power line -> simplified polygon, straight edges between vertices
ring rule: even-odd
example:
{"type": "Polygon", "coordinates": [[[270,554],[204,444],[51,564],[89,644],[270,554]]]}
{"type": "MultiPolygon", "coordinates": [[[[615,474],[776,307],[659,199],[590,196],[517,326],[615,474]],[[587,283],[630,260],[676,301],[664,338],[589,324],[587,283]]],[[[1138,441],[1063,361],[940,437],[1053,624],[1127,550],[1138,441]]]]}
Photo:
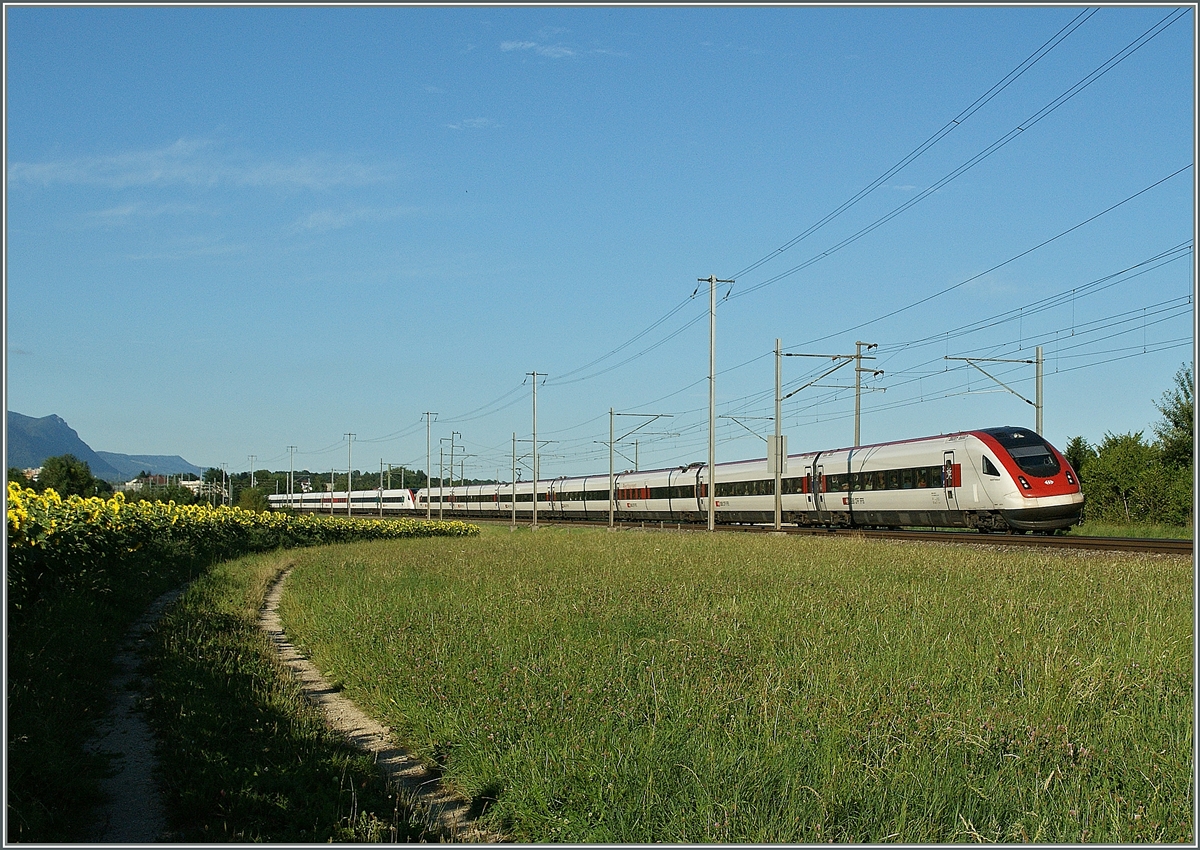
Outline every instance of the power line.
{"type": "Polygon", "coordinates": [[[742,297],[784,279],[853,243],[904,212],[995,153],[1060,107],[1140,48],[1176,20],[1186,14],[1187,10],[1178,10],[1168,15],[1104,63],[989,146],[924,190],[855,233],[793,268],[739,292],[736,297],[742,297]]]}
{"type": "MultiPolygon", "coordinates": [[[[926,189],[856,233],[797,266],[751,287],[739,291],[733,298],[740,298],[781,280],[811,265],[856,241],[912,207],[994,153],[1046,117],[1131,55],[1186,13],[1186,10],[1176,10],[1160,20],[1153,26],[1072,86],[1052,100],[1004,136],[926,189]]],[[[593,378],[622,367],[654,350],[704,318],[701,312],[668,336],[620,362],[597,372],[561,382],[572,383],[593,378]]],[[[643,336],[684,307],[685,301],[633,339],[604,356],[593,361],[589,366],[600,362],[643,336]]],[[[971,278],[961,283],[872,321],[878,321],[946,293],[977,278],[971,278]]],[[[1068,230],[1024,253],[1029,253],[1072,231],[1068,230]]],[[[1025,255],[1021,254],[982,273],[986,274],[1025,255]]],[[[1080,227],[1116,208],[1117,205],[1076,226],[1080,227]]],[[[781,248],[751,266],[756,267],[779,253],[781,248]]],[[[858,330],[871,322],[867,322],[847,329],[843,332],[858,330]]],[[[808,344],[829,339],[835,334],[808,341],[808,344]]],[[[575,374],[588,367],[581,367],[566,374],[575,374]]],[[[785,247],[795,244],[806,232],[785,247]]],[[[1141,193],[1137,193],[1121,203],[1131,200],[1141,193]]],[[[1155,187],[1158,183],[1146,188],[1143,192],[1155,187]]]]}
{"type": "Polygon", "coordinates": [[[761,266],[800,242],[861,200],[960,126],[971,116],[1023,74],[1091,17],[1098,9],[1083,9],[1077,16],[970,105],[890,168],[848,200],[797,236],[764,257],[737,272],[732,277],[739,278],[761,266]]]}
{"type": "MultiPolygon", "coordinates": [[[[958,283],[902,307],[834,333],[808,341],[804,344],[810,344],[855,331],[877,322],[887,319],[946,294],[1005,266],[1069,234],[1129,202],[1194,166],[1190,163],[1083,221],[1032,247],[958,283]]],[[[753,288],[740,294],[748,294],[753,288]]]]}
{"type": "MultiPolygon", "coordinates": [[[[909,164],[968,119],[1058,45],[1095,13],[1097,9],[1084,9],[1071,21],[982,95],[921,144],[883,174],[797,237],[731,277],[735,279],[767,262],[793,246],[841,214],[909,164]]],[[[662,340],[626,359],[601,371],[577,379],[572,376],[589,369],[628,347],[658,327],[685,307],[690,299],[685,299],[645,329],[616,348],[586,364],[556,377],[551,384],[567,384],[596,377],[623,366],[654,350],[701,320],[704,314],[699,315],[662,340]]]]}

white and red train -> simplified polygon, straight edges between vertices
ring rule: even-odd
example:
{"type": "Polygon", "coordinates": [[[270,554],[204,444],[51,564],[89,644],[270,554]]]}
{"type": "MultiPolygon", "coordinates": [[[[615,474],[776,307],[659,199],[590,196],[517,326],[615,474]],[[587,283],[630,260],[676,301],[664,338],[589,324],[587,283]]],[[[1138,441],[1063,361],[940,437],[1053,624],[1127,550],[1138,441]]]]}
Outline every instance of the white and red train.
{"type": "MultiPolygon", "coordinates": [[[[1080,522],[1084,499],[1076,474],[1060,452],[1029,428],[1005,427],[789,456],[781,481],[781,520],[789,525],[839,527],[959,527],[984,531],[1053,532],[1080,522]]],[[[529,519],[535,502],[533,482],[458,486],[417,490],[372,490],[351,492],[353,514],[425,515],[461,518],[511,518],[515,499],[517,517],[529,519]]],[[[707,464],[698,463],[682,467],[616,474],[613,510],[618,521],[706,522],[707,515],[707,464]]],[[[715,517],[717,523],[773,523],[775,514],[774,477],[763,459],[716,464],[715,517]]],[[[604,474],[537,481],[538,517],[607,520],[610,506],[609,475],[604,474]]],[[[271,496],[272,507],[293,506],[296,510],[347,513],[345,491],[271,496]]]]}

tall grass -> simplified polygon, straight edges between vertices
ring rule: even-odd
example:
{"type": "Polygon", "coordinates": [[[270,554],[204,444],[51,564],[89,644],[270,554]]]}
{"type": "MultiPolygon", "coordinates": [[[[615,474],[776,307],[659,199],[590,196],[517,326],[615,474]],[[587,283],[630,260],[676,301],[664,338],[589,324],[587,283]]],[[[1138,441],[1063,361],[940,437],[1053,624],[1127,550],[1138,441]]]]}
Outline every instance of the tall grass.
{"type": "Polygon", "coordinates": [[[280,609],[287,631],[346,692],[432,762],[465,793],[493,802],[485,817],[519,840],[609,842],[745,842],[1030,840],[1039,842],[1192,840],[1192,569],[1187,559],[999,550],[876,541],[544,529],[536,534],[488,529],[477,539],[359,545],[299,554],[280,609]]]}

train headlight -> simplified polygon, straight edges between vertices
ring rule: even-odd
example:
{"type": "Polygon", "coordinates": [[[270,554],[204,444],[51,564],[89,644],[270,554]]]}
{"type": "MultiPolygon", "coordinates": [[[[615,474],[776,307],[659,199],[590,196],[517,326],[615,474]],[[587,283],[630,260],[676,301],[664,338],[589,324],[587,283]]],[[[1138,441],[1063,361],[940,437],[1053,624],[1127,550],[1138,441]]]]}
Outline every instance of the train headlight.
{"type": "Polygon", "coordinates": [[[1076,482],[1071,472],[1069,470],[1065,472],[1067,482],[1071,485],[1075,485],[1076,482]]]}
{"type": "Polygon", "coordinates": [[[1026,490],[1030,490],[1031,486],[1028,482],[1024,476],[1019,475],[1018,478],[1020,484],[1022,488],[1026,490]]]}

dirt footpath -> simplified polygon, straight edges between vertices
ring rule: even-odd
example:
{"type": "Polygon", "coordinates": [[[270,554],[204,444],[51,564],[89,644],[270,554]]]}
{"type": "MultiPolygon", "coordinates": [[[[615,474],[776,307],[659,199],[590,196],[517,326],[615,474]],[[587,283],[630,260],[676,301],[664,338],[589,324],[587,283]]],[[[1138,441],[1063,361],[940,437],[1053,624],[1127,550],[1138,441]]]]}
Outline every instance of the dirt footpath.
{"type": "Polygon", "coordinates": [[[348,699],[333,690],[314,665],[300,654],[284,633],[278,613],[278,604],[290,570],[285,570],[269,588],[258,622],[271,638],[280,659],[300,683],[309,699],[323,710],[328,727],[343,734],[352,745],[375,757],[377,764],[396,785],[402,801],[414,811],[423,812],[426,829],[450,841],[485,843],[502,841],[504,837],[479,829],[473,822],[470,801],[445,789],[437,776],[392,738],[388,729],[369,717],[348,699]]]}
{"type": "MultiPolygon", "coordinates": [[[[123,640],[115,660],[118,671],[109,684],[114,703],[91,746],[113,756],[116,773],[101,784],[107,801],[87,831],[88,843],[146,844],[177,840],[169,831],[155,774],[157,769],[153,736],[140,705],[143,699],[138,676],[142,650],[149,632],[164,610],[184,591],[181,587],[158,598],[130,629],[123,640]]],[[[448,841],[490,843],[505,840],[500,836],[477,828],[469,801],[444,789],[437,776],[395,742],[388,730],[330,687],[313,664],[300,655],[284,633],[278,615],[278,604],[288,574],[285,570],[270,587],[258,623],[270,637],[280,659],[300,683],[309,699],[322,709],[329,727],[345,736],[352,745],[375,757],[377,763],[396,787],[403,804],[423,815],[426,830],[448,841]]]]}
{"type": "Polygon", "coordinates": [[[141,707],[142,696],[138,675],[141,663],[141,652],[151,628],[165,609],[182,593],[183,587],[161,595],[131,627],[124,637],[114,661],[117,670],[109,684],[113,707],[99,726],[97,737],[92,742],[92,749],[112,756],[116,773],[102,781],[101,788],[107,800],[88,830],[88,841],[94,843],[150,843],[171,840],[155,775],[157,765],[152,734],[141,707]]]}

